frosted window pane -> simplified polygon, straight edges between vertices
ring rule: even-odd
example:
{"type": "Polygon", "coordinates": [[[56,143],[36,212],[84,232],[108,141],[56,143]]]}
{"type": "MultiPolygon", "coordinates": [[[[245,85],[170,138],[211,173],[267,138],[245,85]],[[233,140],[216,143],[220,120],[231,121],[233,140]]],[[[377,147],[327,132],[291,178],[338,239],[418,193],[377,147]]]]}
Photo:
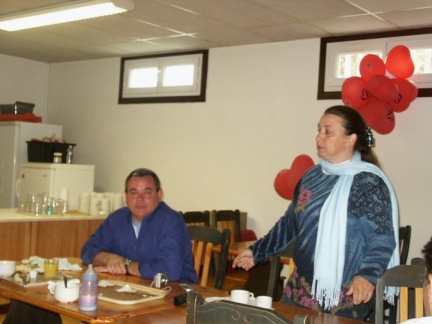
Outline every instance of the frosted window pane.
{"type": "Polygon", "coordinates": [[[432,48],[423,48],[419,49],[414,49],[410,50],[413,61],[415,66],[415,70],[414,74],[423,74],[432,73],[432,48]]]}
{"type": "Polygon", "coordinates": [[[158,78],[158,68],[154,67],[150,68],[146,68],[134,69],[130,71],[129,78],[129,88],[154,88],[157,86],[158,78]]]}
{"type": "Polygon", "coordinates": [[[191,65],[179,65],[166,67],[164,70],[163,85],[168,87],[171,86],[189,86],[193,85],[194,81],[194,65],[190,64],[191,65]]]}
{"type": "Polygon", "coordinates": [[[360,65],[361,61],[365,56],[369,54],[373,54],[377,55],[382,58],[382,53],[377,51],[376,52],[372,51],[362,52],[342,53],[338,55],[337,59],[337,63],[336,65],[337,69],[336,74],[337,78],[348,78],[354,76],[360,76],[360,65]]]}

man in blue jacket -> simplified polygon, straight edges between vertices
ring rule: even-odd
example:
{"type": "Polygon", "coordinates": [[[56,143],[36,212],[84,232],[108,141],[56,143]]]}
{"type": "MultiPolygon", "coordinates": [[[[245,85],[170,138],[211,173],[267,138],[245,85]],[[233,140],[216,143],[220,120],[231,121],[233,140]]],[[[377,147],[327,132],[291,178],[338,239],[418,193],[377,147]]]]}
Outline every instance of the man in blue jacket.
{"type": "Polygon", "coordinates": [[[84,245],[81,254],[82,259],[85,264],[93,264],[96,271],[117,274],[129,274],[153,280],[155,274],[160,272],[167,273],[169,281],[179,281],[193,283],[198,283],[197,275],[193,265],[193,258],[191,250],[191,241],[187,227],[181,215],[172,209],[162,200],[163,194],[159,178],[153,171],[146,169],[138,169],[131,172],[125,180],[125,197],[127,206],[119,209],[111,213],[84,245]]]}

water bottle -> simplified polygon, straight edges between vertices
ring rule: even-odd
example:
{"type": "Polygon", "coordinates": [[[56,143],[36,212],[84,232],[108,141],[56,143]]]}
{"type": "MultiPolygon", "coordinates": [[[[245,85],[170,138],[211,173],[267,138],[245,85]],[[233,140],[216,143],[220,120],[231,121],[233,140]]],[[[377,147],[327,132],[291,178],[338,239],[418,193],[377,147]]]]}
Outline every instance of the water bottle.
{"type": "Polygon", "coordinates": [[[67,150],[66,163],[68,164],[72,164],[73,156],[73,146],[71,145],[70,144],[67,150]]]}
{"type": "Polygon", "coordinates": [[[97,273],[93,269],[92,263],[85,272],[82,277],[81,288],[79,300],[79,309],[83,311],[93,311],[97,309],[98,299],[97,291],[98,283],[98,277],[97,273]]]}

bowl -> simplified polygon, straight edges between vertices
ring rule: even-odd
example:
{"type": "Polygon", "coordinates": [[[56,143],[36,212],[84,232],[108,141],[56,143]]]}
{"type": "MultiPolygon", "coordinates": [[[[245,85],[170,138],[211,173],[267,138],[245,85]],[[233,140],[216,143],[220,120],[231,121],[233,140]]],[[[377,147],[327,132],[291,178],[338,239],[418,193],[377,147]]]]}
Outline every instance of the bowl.
{"type": "Polygon", "coordinates": [[[1,261],[0,262],[0,276],[3,277],[7,277],[11,276],[15,273],[16,269],[16,263],[15,261],[3,260],[1,261]]]}

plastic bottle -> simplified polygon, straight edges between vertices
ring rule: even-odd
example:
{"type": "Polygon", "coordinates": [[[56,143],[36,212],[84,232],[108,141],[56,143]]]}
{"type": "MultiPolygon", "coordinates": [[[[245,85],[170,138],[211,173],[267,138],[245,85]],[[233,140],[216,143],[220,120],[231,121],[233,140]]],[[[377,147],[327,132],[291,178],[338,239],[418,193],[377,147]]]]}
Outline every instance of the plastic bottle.
{"type": "Polygon", "coordinates": [[[79,300],[79,309],[83,311],[93,311],[97,309],[98,301],[97,286],[98,288],[98,277],[97,273],[93,269],[92,263],[88,267],[87,271],[83,274],[82,278],[80,295],[79,300]]]}
{"type": "Polygon", "coordinates": [[[67,152],[66,163],[68,164],[72,164],[73,158],[73,146],[71,145],[70,144],[67,150],[67,152]]]}

